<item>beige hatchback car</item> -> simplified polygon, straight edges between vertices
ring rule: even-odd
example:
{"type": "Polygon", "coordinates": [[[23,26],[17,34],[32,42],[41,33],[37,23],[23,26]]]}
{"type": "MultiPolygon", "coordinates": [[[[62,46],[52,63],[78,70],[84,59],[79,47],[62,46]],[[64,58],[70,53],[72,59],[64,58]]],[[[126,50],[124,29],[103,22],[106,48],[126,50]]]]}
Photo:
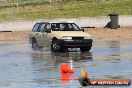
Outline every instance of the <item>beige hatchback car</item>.
{"type": "Polygon", "coordinates": [[[84,32],[84,30],[80,28],[74,23],[53,23],[43,22],[39,22],[41,23],[36,23],[33,28],[32,30],[29,34],[29,40],[32,45],[33,50],[34,49],[37,49],[39,47],[51,47],[51,50],[54,51],[61,51],[65,50],[69,48],[81,48],[79,49],[83,52],[84,51],[89,51],[91,49],[92,45],[92,40],[89,34],[84,32]]]}

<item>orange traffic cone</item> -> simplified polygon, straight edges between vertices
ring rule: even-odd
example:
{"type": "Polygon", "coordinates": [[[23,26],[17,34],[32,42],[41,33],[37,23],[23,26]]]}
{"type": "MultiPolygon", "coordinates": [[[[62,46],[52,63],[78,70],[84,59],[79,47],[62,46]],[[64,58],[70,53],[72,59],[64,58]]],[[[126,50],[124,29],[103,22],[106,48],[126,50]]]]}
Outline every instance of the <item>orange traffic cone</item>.
{"type": "Polygon", "coordinates": [[[61,67],[60,71],[61,69],[61,73],[74,73],[74,69],[73,71],[70,67],[69,69],[69,65],[67,64],[62,64],[61,67]]]}

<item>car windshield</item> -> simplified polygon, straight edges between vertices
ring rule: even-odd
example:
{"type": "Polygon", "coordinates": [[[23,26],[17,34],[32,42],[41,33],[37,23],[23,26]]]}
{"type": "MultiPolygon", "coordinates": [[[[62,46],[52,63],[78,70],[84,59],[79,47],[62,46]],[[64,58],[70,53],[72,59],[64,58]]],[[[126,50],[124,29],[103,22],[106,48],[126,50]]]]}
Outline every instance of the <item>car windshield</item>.
{"type": "Polygon", "coordinates": [[[74,23],[52,23],[51,26],[52,31],[83,31],[74,23]]]}

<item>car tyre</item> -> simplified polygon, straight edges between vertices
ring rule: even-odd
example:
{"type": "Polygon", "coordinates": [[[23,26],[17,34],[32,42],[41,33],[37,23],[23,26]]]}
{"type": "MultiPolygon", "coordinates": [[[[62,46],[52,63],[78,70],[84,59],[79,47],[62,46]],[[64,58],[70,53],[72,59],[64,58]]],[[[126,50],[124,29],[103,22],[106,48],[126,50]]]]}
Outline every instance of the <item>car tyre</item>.
{"type": "Polygon", "coordinates": [[[62,48],[60,44],[57,40],[53,40],[55,41],[52,41],[51,47],[52,51],[58,52],[62,50],[62,48]]]}
{"type": "Polygon", "coordinates": [[[34,37],[32,40],[32,48],[33,50],[37,50],[38,49],[38,45],[36,39],[34,37]]]}

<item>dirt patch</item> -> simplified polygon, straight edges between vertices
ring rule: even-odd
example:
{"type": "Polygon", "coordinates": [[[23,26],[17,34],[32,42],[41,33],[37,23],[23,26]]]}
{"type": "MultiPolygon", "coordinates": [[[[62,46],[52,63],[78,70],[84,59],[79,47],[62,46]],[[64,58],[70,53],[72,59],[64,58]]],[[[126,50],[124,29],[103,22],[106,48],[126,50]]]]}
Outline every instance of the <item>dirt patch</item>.
{"type": "MultiPolygon", "coordinates": [[[[85,29],[85,32],[89,33],[93,38],[93,39],[97,40],[95,39],[100,40],[132,40],[132,27],[126,27],[124,28],[115,29],[111,29],[105,28],[106,29],[102,28],[95,28],[85,29]]],[[[28,37],[29,31],[16,31],[14,32],[0,32],[0,41],[24,41],[22,40],[27,41],[28,39],[28,37]]]]}
{"type": "Polygon", "coordinates": [[[21,41],[28,40],[28,37],[29,31],[16,31],[14,32],[0,32],[0,41],[21,41]]]}
{"type": "Polygon", "coordinates": [[[123,28],[115,29],[101,28],[89,29],[84,30],[91,35],[94,39],[101,40],[130,40],[128,39],[132,40],[132,27],[127,27],[123,28]]]}

